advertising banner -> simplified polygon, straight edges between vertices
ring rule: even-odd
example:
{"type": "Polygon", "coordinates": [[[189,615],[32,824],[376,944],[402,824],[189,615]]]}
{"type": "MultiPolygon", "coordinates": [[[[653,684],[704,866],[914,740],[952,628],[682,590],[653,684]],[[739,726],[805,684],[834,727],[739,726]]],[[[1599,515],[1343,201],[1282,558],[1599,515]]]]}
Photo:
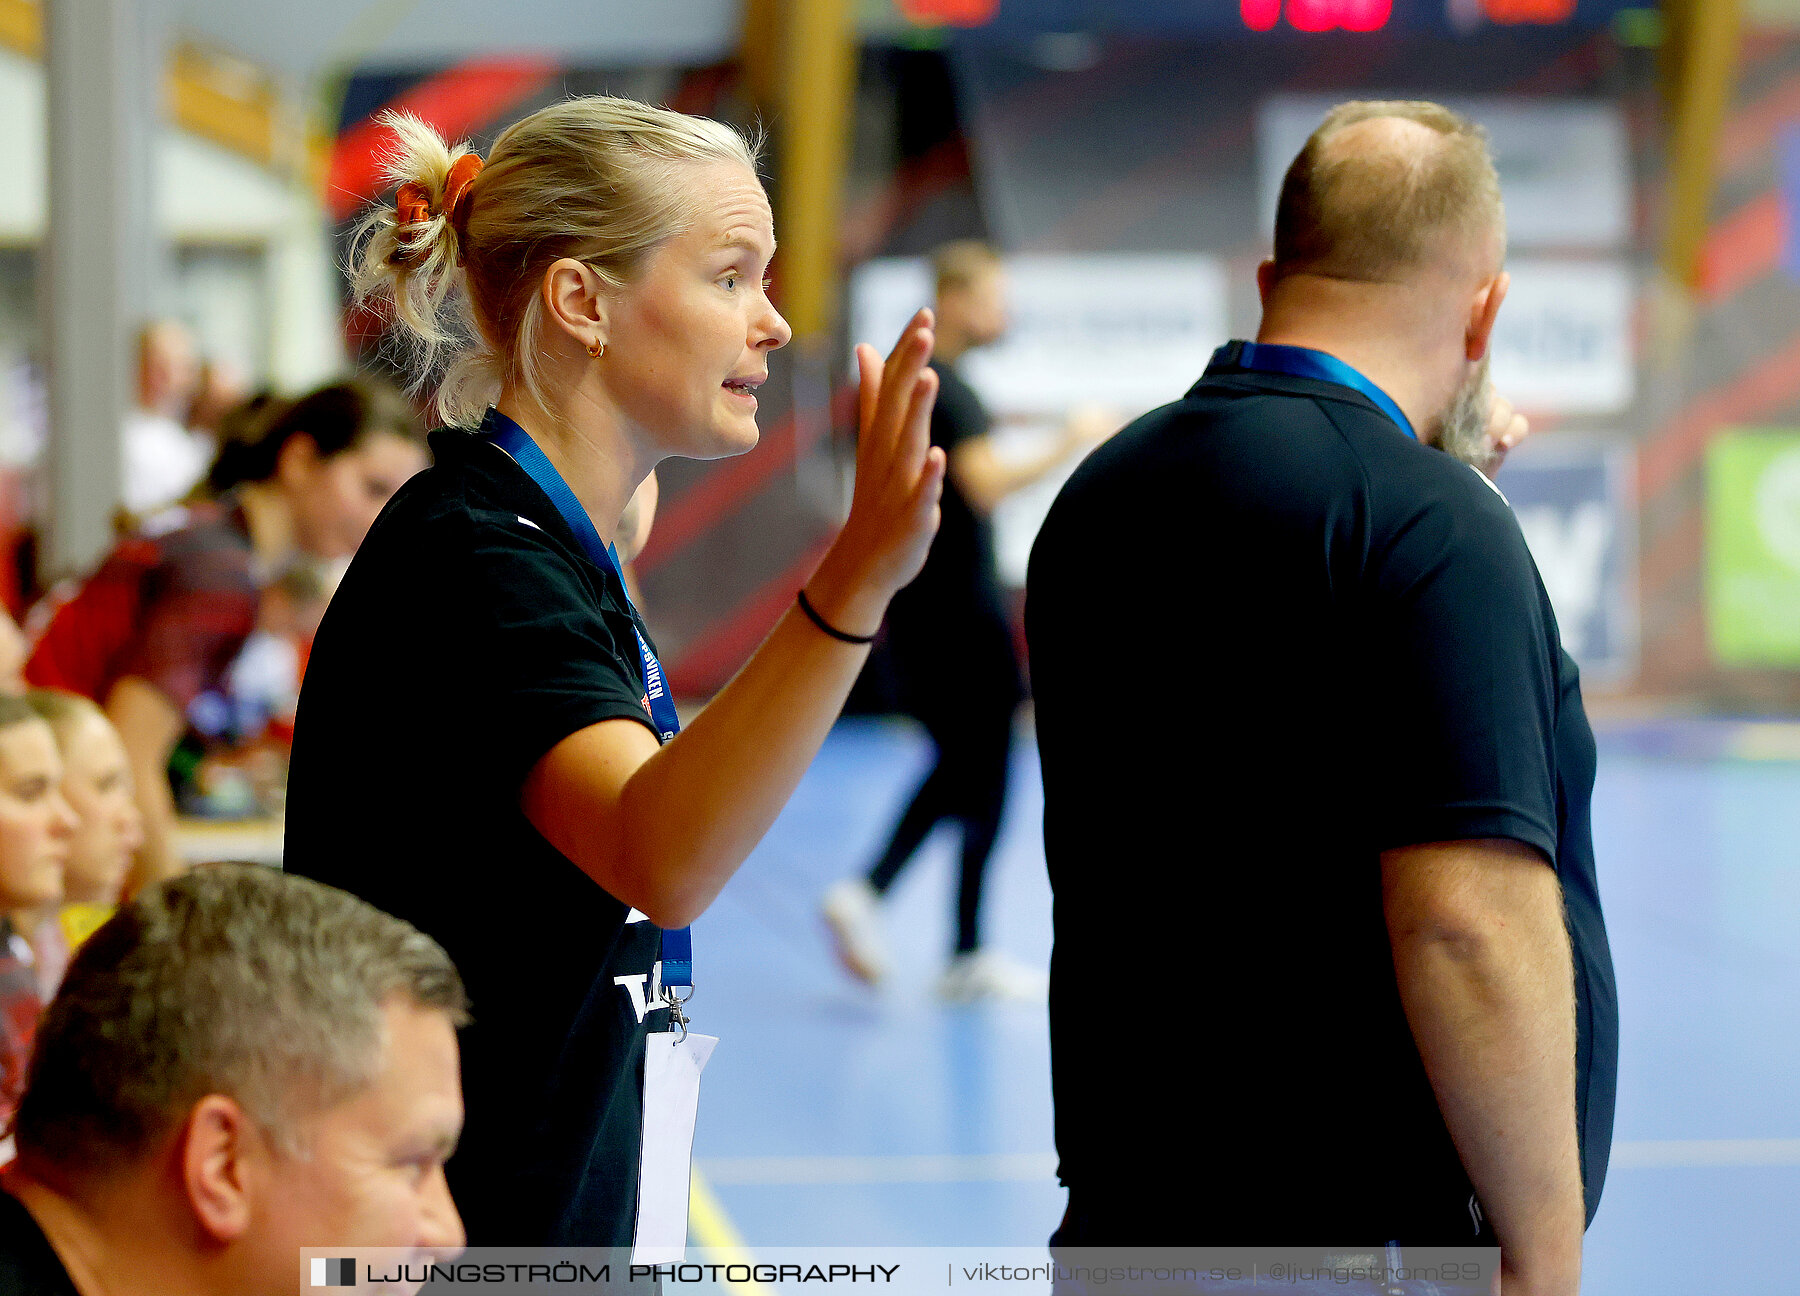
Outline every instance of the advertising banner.
{"type": "MultiPolygon", "coordinates": [[[[960,367],[1000,425],[1034,418],[1059,419],[1075,404],[1104,404],[1132,417],[1180,396],[1199,377],[1213,349],[1227,340],[1225,274],[1216,259],[1197,255],[1070,255],[1011,257],[1006,262],[1010,324],[1006,336],[995,345],[969,352],[960,367]]],[[[933,299],[930,271],[925,260],[890,258],[864,263],[851,279],[852,339],[875,344],[884,354],[912,314],[933,299]]]]}
{"type": "Polygon", "coordinates": [[[1721,435],[1709,446],[1706,462],[1706,604],[1710,644],[1720,665],[1743,667],[1800,667],[1800,430],[1744,430],[1721,435]]]}
{"type": "Polygon", "coordinates": [[[1624,412],[1635,395],[1635,365],[1631,336],[1634,289],[1630,267],[1619,261],[1565,261],[1519,257],[1509,262],[1511,285],[1496,322],[1492,343],[1492,373],[1496,387],[1520,409],[1532,414],[1609,415],[1624,412]]]}
{"type": "Polygon", "coordinates": [[[1637,656],[1635,512],[1632,497],[1634,455],[1629,443],[1611,438],[1582,438],[1530,440],[1508,460],[1497,481],[1513,508],[1553,605],[1564,646],[1576,660],[1587,683],[1616,684],[1626,683],[1636,670],[1637,656]]]}

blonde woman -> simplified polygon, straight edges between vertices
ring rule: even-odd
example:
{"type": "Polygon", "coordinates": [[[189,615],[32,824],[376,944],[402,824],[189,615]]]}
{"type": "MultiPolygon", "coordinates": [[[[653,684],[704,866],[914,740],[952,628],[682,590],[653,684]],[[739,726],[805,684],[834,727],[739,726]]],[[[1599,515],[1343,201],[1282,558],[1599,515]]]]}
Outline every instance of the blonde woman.
{"type": "MultiPolygon", "coordinates": [[[[750,146],[727,126],[619,99],[586,97],[544,108],[501,134],[485,164],[416,122],[397,120],[396,205],[370,216],[356,267],[359,293],[391,301],[424,369],[448,361],[432,468],[401,490],[350,567],[318,633],[298,713],[287,832],[287,867],[356,892],[436,936],[466,975],[475,1021],[465,1034],[466,1132],[448,1175],[474,1244],[628,1245],[666,1256],[685,1230],[686,1152],[643,1133],[692,1118],[691,1085],[710,1045],[686,1034],[683,929],[705,910],[775,818],[835,719],[892,595],[918,572],[937,524],[944,456],[929,446],[931,317],[921,311],[885,363],[863,346],[857,478],[850,517],[793,607],[735,679],[684,729],[674,713],[654,650],[608,551],[627,501],[661,458],[739,455],[757,444],[756,390],[790,331],[766,294],[775,230],[750,146]]],[[[707,1028],[703,942],[686,1014],[707,1028]]]]}
{"type": "Polygon", "coordinates": [[[26,937],[16,928],[15,914],[31,918],[61,900],[75,817],[62,793],[63,766],[51,728],[21,697],[0,693],[0,1134],[7,1130],[21,1092],[43,999],[34,973],[35,955],[26,937]]]}
{"type": "Polygon", "coordinates": [[[47,1002],[62,979],[70,954],[117,908],[134,855],[144,839],[143,818],[135,797],[129,756],[116,730],[98,705],[82,695],[54,689],[32,689],[24,698],[33,711],[51,726],[62,761],[61,793],[75,815],[76,826],[70,841],[61,899],[29,915],[15,914],[15,922],[31,941],[36,958],[36,971],[42,995],[47,1002]]]}

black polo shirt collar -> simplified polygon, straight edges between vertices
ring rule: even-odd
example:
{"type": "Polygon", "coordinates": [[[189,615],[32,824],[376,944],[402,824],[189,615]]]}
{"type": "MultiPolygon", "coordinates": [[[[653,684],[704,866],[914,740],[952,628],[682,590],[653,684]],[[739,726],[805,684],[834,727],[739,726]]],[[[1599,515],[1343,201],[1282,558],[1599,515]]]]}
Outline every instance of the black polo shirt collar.
{"type": "Polygon", "coordinates": [[[1415,436],[1394,422],[1393,416],[1365,394],[1352,387],[1327,380],[1245,367],[1242,362],[1243,340],[1234,340],[1215,350],[1205,372],[1186,394],[1186,400],[1200,396],[1204,388],[1213,387],[1265,391],[1341,401],[1375,413],[1400,436],[1416,441],[1415,436]]]}
{"type": "Polygon", "coordinates": [[[584,565],[597,571],[603,570],[591,561],[573,529],[556,508],[553,501],[519,464],[480,430],[445,427],[428,433],[428,441],[435,462],[459,465],[477,483],[489,506],[508,511],[548,534],[577,556],[584,565]]]}

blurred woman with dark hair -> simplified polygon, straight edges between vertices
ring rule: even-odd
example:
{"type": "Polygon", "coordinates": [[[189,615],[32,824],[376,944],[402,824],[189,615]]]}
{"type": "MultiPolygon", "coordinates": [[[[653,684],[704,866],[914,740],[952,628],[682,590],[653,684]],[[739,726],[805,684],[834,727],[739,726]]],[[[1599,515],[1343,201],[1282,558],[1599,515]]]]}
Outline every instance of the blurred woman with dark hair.
{"type": "Polygon", "coordinates": [[[256,435],[226,440],[206,482],[215,498],[162,512],[116,546],[97,570],[55,606],[24,670],[30,685],[76,692],[101,704],[127,747],[146,835],[125,893],[180,869],[172,838],[175,809],[166,771],[169,757],[185,729],[187,708],[203,693],[217,688],[257,624],[263,587],[304,555],[331,561],[353,554],[388,498],[426,463],[421,432],[411,406],[393,389],[357,378],[325,386],[272,413],[256,435]]]}
{"type": "Polygon", "coordinates": [[[243,470],[252,448],[261,442],[266,432],[291,409],[291,403],[282,399],[272,388],[263,387],[249,394],[220,416],[216,430],[217,446],[213,462],[187,498],[188,504],[200,499],[215,499],[240,481],[259,475],[243,470]]]}

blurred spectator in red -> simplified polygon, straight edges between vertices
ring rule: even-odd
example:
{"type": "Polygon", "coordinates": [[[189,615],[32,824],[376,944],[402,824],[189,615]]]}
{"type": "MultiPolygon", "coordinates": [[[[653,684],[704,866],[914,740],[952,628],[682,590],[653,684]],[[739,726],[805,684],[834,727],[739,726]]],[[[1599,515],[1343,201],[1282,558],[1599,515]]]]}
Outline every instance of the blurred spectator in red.
{"type": "Polygon", "coordinates": [[[39,988],[45,1000],[55,993],[71,954],[115,909],[134,855],[143,842],[143,819],[135,798],[129,761],[122,742],[101,709],[88,698],[60,690],[35,688],[25,696],[30,707],[52,727],[63,764],[62,792],[77,820],[65,868],[62,899],[31,914],[21,911],[15,923],[31,943],[39,988]]]}
{"type": "Polygon", "coordinates": [[[411,406],[392,389],[359,379],[323,386],[275,415],[255,439],[225,444],[206,481],[218,499],[166,511],[116,547],[92,576],[57,602],[25,668],[30,684],[73,691],[101,703],[128,751],[146,836],[126,892],[179,870],[172,837],[175,809],[166,772],[170,755],[185,729],[187,710],[202,693],[217,690],[257,624],[263,585],[302,554],[333,560],[354,552],[388,498],[426,462],[421,433],[411,406]]]}
{"type": "Polygon", "coordinates": [[[14,924],[15,913],[32,915],[60,902],[76,819],[61,791],[63,768],[51,727],[20,697],[0,694],[0,1130],[7,1128],[22,1091],[41,1003],[32,947],[14,924]]]}
{"type": "Polygon", "coordinates": [[[120,499],[127,513],[140,519],[181,498],[203,478],[212,456],[211,437],[191,431],[184,422],[194,398],[200,372],[192,336],[185,327],[173,320],[158,320],[144,326],[138,335],[135,404],[124,424],[122,442],[123,473],[120,499]]]}

